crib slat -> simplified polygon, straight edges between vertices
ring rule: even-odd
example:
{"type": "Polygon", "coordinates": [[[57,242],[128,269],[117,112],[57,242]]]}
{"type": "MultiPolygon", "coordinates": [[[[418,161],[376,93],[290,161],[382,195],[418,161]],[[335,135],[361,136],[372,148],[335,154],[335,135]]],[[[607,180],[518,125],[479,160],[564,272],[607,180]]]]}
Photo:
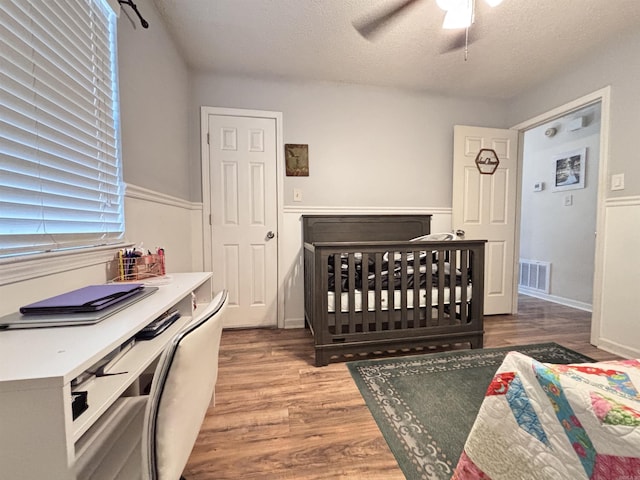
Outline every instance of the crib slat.
{"type": "Polygon", "coordinates": [[[434,258],[433,252],[427,252],[426,268],[425,277],[426,281],[425,290],[425,326],[429,326],[433,324],[433,313],[432,296],[433,281],[432,274],[433,270],[434,258]]]}
{"type": "Polygon", "coordinates": [[[457,250],[450,250],[447,252],[449,259],[450,264],[449,287],[449,313],[448,324],[456,324],[456,305],[457,267],[457,250]]]}
{"type": "Polygon", "coordinates": [[[444,316],[444,309],[445,273],[445,257],[444,250],[438,250],[438,277],[437,286],[438,290],[437,323],[435,323],[439,326],[445,325],[444,316]]]}
{"type": "MultiPolygon", "coordinates": [[[[413,251],[413,259],[414,257],[413,266],[413,310],[412,314],[413,322],[413,328],[418,328],[420,325],[420,316],[421,312],[420,305],[420,269],[421,265],[420,260],[420,251],[413,251]]],[[[425,309],[425,313],[429,311],[429,309],[425,309]]]]}
{"type": "Polygon", "coordinates": [[[468,266],[469,250],[465,249],[460,251],[461,259],[460,269],[461,271],[461,290],[460,313],[460,320],[463,325],[467,323],[467,297],[468,290],[467,290],[469,281],[468,276],[468,266]]]}
{"type": "Polygon", "coordinates": [[[348,285],[347,289],[348,293],[348,302],[349,310],[348,314],[349,328],[349,333],[356,333],[356,320],[355,297],[355,270],[356,272],[355,263],[355,253],[348,253],[347,265],[348,267],[348,285]]]}
{"type": "Polygon", "coordinates": [[[395,325],[394,319],[395,303],[395,263],[394,259],[396,253],[392,251],[388,252],[387,275],[387,307],[386,311],[387,325],[387,329],[394,329],[395,325]]]}
{"type": "Polygon", "coordinates": [[[401,254],[401,276],[400,280],[401,314],[401,329],[407,329],[407,286],[408,282],[407,277],[407,252],[403,251],[401,254]]]}
{"type": "Polygon", "coordinates": [[[361,306],[362,320],[363,324],[362,327],[364,332],[369,332],[369,325],[370,317],[368,297],[369,291],[368,281],[369,269],[369,257],[368,253],[362,253],[361,278],[361,306]]]}
{"type": "Polygon", "coordinates": [[[382,291],[381,286],[382,280],[381,276],[382,268],[382,253],[376,251],[375,256],[375,273],[374,277],[375,291],[375,322],[376,326],[375,331],[382,331],[382,297],[381,293],[382,291]]]}
{"type": "Polygon", "coordinates": [[[341,288],[342,280],[341,254],[337,253],[333,255],[334,267],[334,302],[335,306],[334,310],[335,322],[335,334],[339,335],[343,333],[342,330],[342,297],[341,293],[342,287],[341,288]]]}

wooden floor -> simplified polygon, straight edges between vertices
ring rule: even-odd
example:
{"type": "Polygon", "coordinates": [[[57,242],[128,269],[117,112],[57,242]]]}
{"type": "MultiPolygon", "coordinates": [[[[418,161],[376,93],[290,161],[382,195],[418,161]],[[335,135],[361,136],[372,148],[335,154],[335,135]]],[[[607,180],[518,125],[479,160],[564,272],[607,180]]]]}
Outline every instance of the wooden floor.
{"type": "MultiPolygon", "coordinates": [[[[343,362],[319,368],[314,367],[313,341],[308,330],[261,330],[226,330],[222,336],[215,404],[209,411],[185,472],[186,480],[319,479],[405,479],[343,362]]],[[[485,348],[552,341],[598,360],[614,359],[618,357],[589,345],[591,314],[528,297],[521,297],[518,314],[485,317],[485,348]]]]}

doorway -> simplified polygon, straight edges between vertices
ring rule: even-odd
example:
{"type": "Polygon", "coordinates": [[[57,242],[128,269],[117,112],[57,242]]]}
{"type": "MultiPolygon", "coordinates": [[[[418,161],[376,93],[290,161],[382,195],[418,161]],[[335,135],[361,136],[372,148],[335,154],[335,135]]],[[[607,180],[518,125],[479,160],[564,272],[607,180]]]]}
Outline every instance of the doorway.
{"type": "Polygon", "coordinates": [[[601,104],[598,102],[525,131],[523,137],[522,180],[520,218],[520,271],[518,288],[521,293],[590,312],[592,305],[594,263],[586,260],[595,258],[596,209],[599,163],[601,104]]]}
{"type": "MultiPolygon", "coordinates": [[[[601,315],[602,274],[604,258],[603,249],[603,236],[596,233],[604,231],[604,203],[607,183],[610,93],[610,86],[577,99],[512,127],[520,132],[520,150],[519,154],[520,164],[519,174],[520,178],[520,190],[518,210],[522,212],[524,190],[538,188],[534,180],[533,185],[525,184],[523,180],[524,137],[526,132],[568,116],[575,115],[583,109],[599,105],[600,115],[599,143],[597,147],[598,160],[597,173],[589,177],[589,173],[585,174],[595,188],[595,237],[593,243],[593,280],[591,290],[591,308],[592,314],[591,337],[591,343],[597,344],[599,339],[599,330],[601,315]]],[[[562,207],[571,208],[571,204],[564,206],[564,202],[571,203],[575,197],[568,191],[559,190],[554,193],[562,202],[562,207]],[[568,194],[573,197],[567,198],[568,194]]],[[[516,246],[518,251],[518,258],[522,258],[520,254],[521,242],[523,234],[522,215],[518,215],[516,246]]],[[[517,262],[514,266],[515,271],[519,272],[519,265],[517,262]]],[[[517,298],[514,298],[514,305],[517,305],[517,298]]],[[[517,288],[513,291],[517,297],[517,288]]],[[[550,167],[553,173],[555,167],[550,167]]],[[[555,182],[553,175],[550,178],[555,182]]]]}

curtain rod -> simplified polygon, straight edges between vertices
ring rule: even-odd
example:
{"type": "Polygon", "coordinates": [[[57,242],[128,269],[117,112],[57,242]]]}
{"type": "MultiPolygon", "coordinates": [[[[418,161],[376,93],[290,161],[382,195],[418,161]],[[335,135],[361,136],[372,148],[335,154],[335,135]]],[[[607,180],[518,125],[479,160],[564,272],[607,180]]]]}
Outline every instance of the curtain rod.
{"type": "Polygon", "coordinates": [[[119,4],[125,4],[130,6],[137,15],[140,20],[141,24],[144,29],[148,28],[149,26],[148,22],[144,19],[138,10],[137,7],[132,0],[118,0],[119,4]]]}

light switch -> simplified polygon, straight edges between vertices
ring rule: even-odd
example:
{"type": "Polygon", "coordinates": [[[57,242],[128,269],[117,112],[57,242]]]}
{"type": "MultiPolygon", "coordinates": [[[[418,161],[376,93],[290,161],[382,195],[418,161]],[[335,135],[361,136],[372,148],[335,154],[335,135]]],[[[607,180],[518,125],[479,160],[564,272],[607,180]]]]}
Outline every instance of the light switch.
{"type": "Polygon", "coordinates": [[[564,206],[572,206],[573,200],[572,196],[573,195],[569,194],[564,197],[564,206]]]}
{"type": "Polygon", "coordinates": [[[301,202],[303,198],[302,194],[302,190],[298,188],[294,188],[293,191],[293,201],[296,202],[301,202]]]}
{"type": "Polygon", "coordinates": [[[611,190],[624,190],[625,187],[624,182],[624,175],[622,172],[621,174],[617,174],[611,175],[611,190]]]}

